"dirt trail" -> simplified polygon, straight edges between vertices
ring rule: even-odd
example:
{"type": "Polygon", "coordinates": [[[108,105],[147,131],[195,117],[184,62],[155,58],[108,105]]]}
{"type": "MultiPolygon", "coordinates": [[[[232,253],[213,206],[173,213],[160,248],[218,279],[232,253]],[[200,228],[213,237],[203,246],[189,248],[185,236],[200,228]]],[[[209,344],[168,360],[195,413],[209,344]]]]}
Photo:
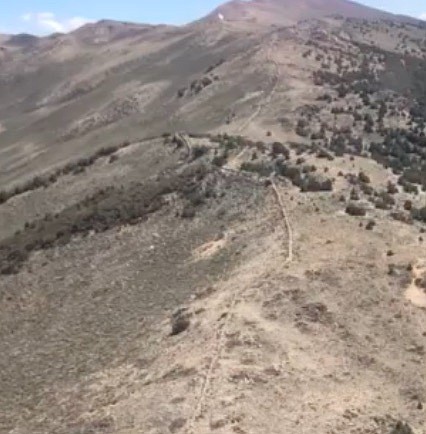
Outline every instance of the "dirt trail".
{"type": "Polygon", "coordinates": [[[277,185],[272,177],[271,183],[272,181],[272,187],[275,194],[282,217],[283,224],[287,235],[287,254],[286,263],[291,263],[293,260],[293,232],[288,213],[285,207],[284,202],[277,185]]]}
{"type": "Polygon", "coordinates": [[[262,111],[267,105],[271,103],[272,99],[274,96],[278,87],[279,81],[279,67],[278,63],[274,59],[273,53],[277,40],[277,36],[278,35],[274,34],[270,43],[267,50],[267,62],[273,65],[275,70],[273,77],[273,85],[270,91],[267,96],[260,101],[256,109],[240,126],[236,128],[236,133],[239,134],[243,131],[260,115],[262,111]]]}
{"type": "MultiPolygon", "coordinates": [[[[190,434],[197,434],[201,431],[197,427],[197,422],[203,415],[207,409],[208,405],[207,399],[215,400],[214,396],[208,396],[211,393],[216,368],[219,366],[225,346],[225,339],[230,329],[233,318],[234,318],[236,305],[242,301],[243,294],[247,288],[242,287],[233,291],[229,301],[227,310],[224,321],[220,322],[214,334],[213,352],[210,356],[210,361],[202,383],[199,395],[193,412],[187,424],[185,433],[190,434]]],[[[288,213],[285,207],[283,199],[276,181],[271,176],[271,185],[279,210],[286,240],[285,253],[286,255],[285,264],[290,264],[293,260],[293,232],[288,213]]],[[[239,133],[258,117],[262,110],[273,98],[279,82],[279,66],[275,61],[272,54],[275,37],[272,41],[267,53],[268,61],[275,65],[276,71],[274,78],[274,85],[269,94],[258,106],[256,110],[237,130],[239,133]]],[[[190,155],[190,146],[189,138],[183,137],[185,145],[189,150],[188,154],[190,155]]],[[[238,172],[237,170],[227,169],[227,171],[238,172]]]]}
{"type": "MultiPolygon", "coordinates": [[[[208,407],[208,400],[214,400],[214,396],[209,396],[212,392],[212,386],[216,369],[219,365],[221,360],[225,345],[225,338],[230,329],[231,323],[235,313],[236,306],[241,300],[246,288],[243,287],[233,291],[228,302],[228,308],[223,321],[219,322],[213,336],[213,349],[209,357],[210,361],[206,370],[195,406],[186,426],[185,434],[198,434],[197,422],[203,415],[208,407]]],[[[286,240],[285,253],[286,257],[285,264],[290,264],[293,260],[293,232],[288,213],[285,207],[283,199],[275,179],[271,176],[271,185],[279,210],[286,240]]],[[[235,130],[240,134],[244,129],[258,117],[262,111],[271,101],[275,94],[279,81],[279,65],[275,60],[273,54],[276,41],[276,35],[273,35],[267,54],[268,62],[274,65],[275,71],[273,79],[274,83],[272,88],[268,95],[260,102],[257,108],[247,120],[235,130]]],[[[185,134],[177,134],[178,139],[182,142],[187,150],[186,161],[190,158],[192,151],[192,146],[190,137],[185,134]]],[[[224,171],[229,172],[241,173],[240,171],[228,168],[224,171]]]]}
{"type": "MultiPolygon", "coordinates": [[[[233,291],[227,303],[227,310],[222,316],[224,319],[220,322],[213,336],[213,350],[210,356],[210,361],[203,380],[198,398],[193,413],[188,421],[185,434],[198,434],[202,431],[197,423],[210,408],[210,402],[216,402],[219,397],[213,390],[213,384],[224,380],[219,373],[216,379],[216,372],[221,365],[221,361],[226,345],[227,336],[231,334],[232,329],[237,324],[234,324],[237,312],[237,306],[243,303],[248,287],[243,285],[233,291]]],[[[285,208],[282,197],[276,182],[272,179],[272,187],[282,220],[282,224],[285,232],[286,244],[284,249],[286,257],[284,264],[289,264],[293,259],[293,233],[287,210],[285,208]]]]}

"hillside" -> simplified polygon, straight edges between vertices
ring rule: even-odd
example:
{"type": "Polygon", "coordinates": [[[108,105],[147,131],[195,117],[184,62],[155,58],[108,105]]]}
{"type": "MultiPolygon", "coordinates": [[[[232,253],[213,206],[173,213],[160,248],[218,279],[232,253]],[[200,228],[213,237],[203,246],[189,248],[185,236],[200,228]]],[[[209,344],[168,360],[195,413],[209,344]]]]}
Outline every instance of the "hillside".
{"type": "Polygon", "coordinates": [[[345,17],[371,20],[382,19],[397,19],[394,15],[376,9],[370,8],[348,0],[303,0],[296,2],[289,0],[256,0],[250,1],[234,0],[222,6],[221,6],[208,17],[213,18],[220,14],[227,20],[235,21],[244,20],[263,23],[269,25],[284,25],[293,24],[301,20],[316,19],[331,16],[340,16],[345,17]]]}
{"type": "Polygon", "coordinates": [[[195,22],[182,27],[101,21],[68,33],[39,38],[28,35],[0,36],[0,391],[0,433],[21,434],[133,434],[276,433],[425,434],[426,379],[425,362],[426,331],[426,24],[340,0],[230,2],[195,22]]]}

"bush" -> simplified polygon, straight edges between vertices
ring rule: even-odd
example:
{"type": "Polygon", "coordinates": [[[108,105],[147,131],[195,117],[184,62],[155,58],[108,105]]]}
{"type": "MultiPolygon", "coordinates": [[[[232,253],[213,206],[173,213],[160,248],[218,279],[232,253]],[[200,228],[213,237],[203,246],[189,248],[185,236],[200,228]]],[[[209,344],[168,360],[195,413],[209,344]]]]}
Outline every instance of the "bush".
{"type": "Polygon", "coordinates": [[[395,194],[399,192],[399,191],[396,185],[391,182],[388,182],[387,188],[387,192],[390,194],[395,194]]]}
{"type": "Polygon", "coordinates": [[[9,198],[10,197],[8,193],[4,191],[0,191],[0,205],[6,202],[9,198]]]}
{"type": "Polygon", "coordinates": [[[282,143],[278,142],[274,142],[272,145],[271,150],[272,155],[275,157],[279,155],[282,155],[287,159],[291,158],[290,157],[290,152],[282,143]]]}
{"type": "Polygon", "coordinates": [[[333,191],[333,184],[332,180],[324,176],[320,175],[312,174],[308,174],[302,182],[301,190],[304,192],[312,192],[329,191],[333,191]]]}
{"type": "Polygon", "coordinates": [[[366,216],[367,212],[366,208],[363,206],[358,204],[350,203],[346,208],[346,212],[348,215],[355,216],[359,216],[361,217],[366,216]]]}
{"type": "Polygon", "coordinates": [[[370,220],[367,224],[366,226],[366,230],[371,230],[369,231],[373,230],[376,225],[376,222],[374,220],[370,220]]]}
{"type": "Polygon", "coordinates": [[[256,173],[261,176],[266,177],[270,176],[273,172],[274,171],[273,167],[270,163],[264,162],[256,162],[250,161],[252,162],[244,162],[241,166],[241,170],[247,172],[256,173]]]}
{"type": "Polygon", "coordinates": [[[364,172],[360,171],[358,175],[358,178],[361,183],[370,184],[371,182],[371,180],[369,176],[364,172]]]}
{"type": "Polygon", "coordinates": [[[191,154],[192,160],[196,160],[196,159],[200,158],[208,152],[208,148],[205,146],[195,146],[191,148],[191,154]]]}
{"type": "Polygon", "coordinates": [[[422,221],[420,222],[426,223],[426,205],[425,207],[418,209],[414,209],[412,212],[412,217],[417,220],[422,221]]]}

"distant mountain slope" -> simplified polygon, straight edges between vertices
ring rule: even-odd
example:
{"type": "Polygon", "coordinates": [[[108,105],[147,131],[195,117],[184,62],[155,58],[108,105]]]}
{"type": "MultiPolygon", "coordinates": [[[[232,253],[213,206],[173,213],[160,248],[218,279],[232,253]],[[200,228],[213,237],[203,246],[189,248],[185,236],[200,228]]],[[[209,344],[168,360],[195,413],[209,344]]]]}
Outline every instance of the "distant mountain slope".
{"type": "MultiPolygon", "coordinates": [[[[160,134],[166,131],[186,130],[196,132],[222,129],[224,125],[247,124],[252,107],[266,95],[277,78],[269,54],[275,44],[270,37],[271,25],[292,25],[299,20],[319,19],[331,15],[375,19],[382,18],[397,23],[398,17],[345,0],[255,0],[250,2],[233,1],[222,6],[200,21],[182,27],[118,22],[106,20],[86,25],[71,33],[37,37],[25,34],[0,36],[0,182],[6,185],[23,176],[30,176],[75,157],[126,140],[160,134]]],[[[350,32],[350,37],[365,43],[379,44],[379,40],[387,41],[385,46],[393,51],[398,43],[392,27],[377,30],[377,34],[362,33],[358,27],[352,29],[344,20],[327,18],[320,23],[350,32]]],[[[299,43],[312,36],[295,33],[304,30],[296,26],[281,33],[277,29],[273,40],[289,41],[297,37],[299,41],[289,55],[294,58],[295,77],[301,75],[297,65],[305,48],[299,43]]],[[[420,43],[408,42],[418,34],[408,29],[399,49],[406,45],[413,51],[420,43]]]]}
{"type": "Polygon", "coordinates": [[[316,18],[333,15],[340,15],[344,17],[349,17],[367,19],[396,19],[396,16],[389,13],[362,5],[358,3],[347,0],[302,0],[298,1],[290,0],[254,0],[250,1],[234,0],[221,6],[211,13],[207,18],[209,20],[214,19],[221,15],[225,20],[236,21],[253,21],[265,24],[289,25],[301,20],[316,18]]]}

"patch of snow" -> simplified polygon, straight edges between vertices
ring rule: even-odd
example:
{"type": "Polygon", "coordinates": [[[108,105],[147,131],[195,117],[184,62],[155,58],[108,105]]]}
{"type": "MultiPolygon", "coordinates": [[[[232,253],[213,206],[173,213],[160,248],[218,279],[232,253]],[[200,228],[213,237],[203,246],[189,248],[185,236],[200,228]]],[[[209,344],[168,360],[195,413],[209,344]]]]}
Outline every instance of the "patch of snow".
{"type": "Polygon", "coordinates": [[[220,13],[219,12],[218,17],[222,22],[224,19],[224,15],[220,13]]]}

